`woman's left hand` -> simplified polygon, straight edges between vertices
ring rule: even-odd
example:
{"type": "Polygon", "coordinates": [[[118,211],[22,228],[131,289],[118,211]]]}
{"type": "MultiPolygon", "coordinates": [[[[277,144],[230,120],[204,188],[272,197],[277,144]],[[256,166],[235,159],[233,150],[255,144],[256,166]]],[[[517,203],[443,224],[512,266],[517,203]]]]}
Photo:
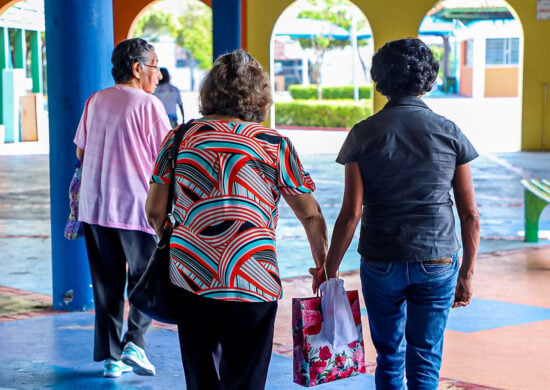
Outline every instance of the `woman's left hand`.
{"type": "Polygon", "coordinates": [[[454,308],[467,306],[470,302],[472,295],[472,276],[466,275],[459,273],[459,275],[455,292],[455,297],[454,302],[452,306],[454,308]]]}

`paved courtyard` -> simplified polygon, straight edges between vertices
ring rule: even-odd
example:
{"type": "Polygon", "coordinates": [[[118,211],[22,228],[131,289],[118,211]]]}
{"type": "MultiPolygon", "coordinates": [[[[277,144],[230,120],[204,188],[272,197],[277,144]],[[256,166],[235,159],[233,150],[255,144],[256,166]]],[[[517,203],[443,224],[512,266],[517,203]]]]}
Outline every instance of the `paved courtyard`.
{"type": "MultiPolygon", "coordinates": [[[[550,243],[550,206],[541,215],[541,239],[539,243],[523,242],[523,190],[519,179],[535,177],[550,177],[550,152],[494,152],[475,142],[482,155],[472,163],[476,195],[482,221],[480,256],[474,280],[474,299],[469,307],[452,311],[447,329],[440,389],[547,389],[550,382],[550,365],[546,355],[550,348],[550,243]]],[[[0,146],[0,338],[4,342],[0,357],[3,373],[0,377],[0,388],[28,389],[43,388],[70,389],[79,388],[146,389],[184,388],[173,327],[156,324],[148,335],[150,358],[157,366],[159,376],[146,378],[128,374],[115,381],[102,379],[100,365],[91,361],[93,313],[62,313],[51,310],[51,260],[49,186],[49,164],[47,141],[0,146]],[[38,334],[40,343],[35,347],[38,334]]],[[[285,296],[278,310],[272,362],[267,386],[268,390],[296,389],[301,387],[292,383],[292,342],[290,330],[291,297],[310,296],[308,277],[304,277],[312,260],[303,230],[287,205],[281,202],[278,234],[278,249],[285,296]]],[[[316,195],[331,229],[338,213],[343,191],[343,168],[334,162],[338,150],[346,135],[346,131],[280,130],[293,140],[302,158],[303,165],[311,174],[317,185],[316,195]]],[[[323,386],[326,390],[345,386],[349,390],[374,388],[373,377],[375,353],[369,339],[368,323],[362,314],[368,374],[323,386]]],[[[347,253],[341,268],[347,289],[359,289],[357,236],[347,253]]],[[[514,138],[513,129],[504,130],[503,140],[514,138]]],[[[466,130],[469,119],[466,114],[462,126],[466,130]]]]}

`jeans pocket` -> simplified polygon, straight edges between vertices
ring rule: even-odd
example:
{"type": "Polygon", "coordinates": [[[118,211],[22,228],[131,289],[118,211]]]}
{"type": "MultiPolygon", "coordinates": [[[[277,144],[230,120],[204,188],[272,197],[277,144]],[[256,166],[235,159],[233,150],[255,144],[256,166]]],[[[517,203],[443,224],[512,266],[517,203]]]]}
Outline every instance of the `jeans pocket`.
{"type": "Polygon", "coordinates": [[[366,266],[368,267],[370,271],[382,276],[389,274],[392,268],[392,263],[384,263],[365,261],[366,266]]]}
{"type": "Polygon", "coordinates": [[[419,263],[419,267],[422,273],[431,276],[443,274],[450,270],[454,270],[455,264],[458,260],[458,256],[459,255],[455,254],[450,257],[448,262],[442,262],[440,263],[432,261],[424,261],[419,263]]]}

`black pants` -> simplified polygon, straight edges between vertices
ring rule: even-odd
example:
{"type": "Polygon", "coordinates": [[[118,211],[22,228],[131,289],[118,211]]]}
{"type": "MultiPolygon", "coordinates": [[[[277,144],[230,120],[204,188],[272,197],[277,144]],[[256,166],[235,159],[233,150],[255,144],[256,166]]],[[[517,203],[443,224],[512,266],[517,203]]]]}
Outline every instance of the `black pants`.
{"type": "Polygon", "coordinates": [[[123,345],[130,341],[143,348],[145,344],[144,336],[152,320],[131,305],[128,317],[128,329],[123,338],[121,336],[124,318],[125,286],[128,281],[128,295],[132,290],[147,266],[148,261],[154,250],[156,243],[154,236],[145,232],[110,228],[94,225],[84,224],[84,232],[92,279],[95,308],[94,361],[101,361],[111,357],[119,361],[123,345]]]}
{"type": "Polygon", "coordinates": [[[197,296],[178,288],[183,316],[178,322],[178,328],[182,360],[188,390],[255,390],[264,389],[272,350],[274,324],[277,308],[277,302],[253,303],[223,301],[197,296]]]}

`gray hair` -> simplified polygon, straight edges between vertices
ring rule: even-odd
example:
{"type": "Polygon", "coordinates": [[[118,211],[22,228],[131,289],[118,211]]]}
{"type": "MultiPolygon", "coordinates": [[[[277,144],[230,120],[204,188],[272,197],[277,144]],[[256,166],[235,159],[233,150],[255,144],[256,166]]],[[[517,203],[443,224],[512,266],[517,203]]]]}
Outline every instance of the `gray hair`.
{"type": "Polygon", "coordinates": [[[203,80],[200,89],[199,96],[200,100],[199,111],[203,116],[214,114],[236,117],[246,121],[261,122],[265,120],[269,109],[272,103],[271,87],[268,76],[262,69],[261,65],[249,54],[241,49],[222,55],[216,59],[212,68],[203,80]]]}
{"type": "Polygon", "coordinates": [[[130,81],[133,77],[133,66],[136,61],[143,65],[145,65],[149,58],[149,53],[154,51],[154,47],[146,41],[140,38],[134,38],[121,41],[114,49],[111,58],[112,68],[111,73],[114,79],[115,83],[120,83],[130,81]]]}

